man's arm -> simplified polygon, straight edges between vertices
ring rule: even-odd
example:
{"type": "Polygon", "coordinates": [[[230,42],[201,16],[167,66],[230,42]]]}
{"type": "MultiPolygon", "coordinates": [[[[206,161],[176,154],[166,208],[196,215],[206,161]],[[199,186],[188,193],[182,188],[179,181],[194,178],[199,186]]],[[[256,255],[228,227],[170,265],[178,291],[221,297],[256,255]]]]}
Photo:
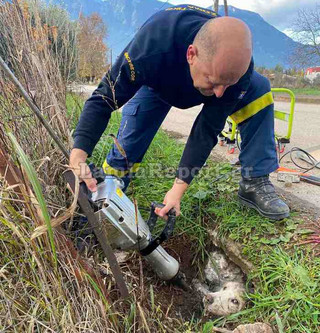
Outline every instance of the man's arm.
{"type": "MultiPolygon", "coordinates": [[[[121,54],[109,73],[105,76],[90,98],[86,102],[78,124],[74,134],[74,148],[83,151],[90,157],[94,148],[107,126],[112,111],[119,108],[127,102],[136,92],[142,85],[148,85],[156,80],[162,74],[161,70],[163,66],[162,48],[163,44],[157,43],[157,39],[161,33],[159,23],[151,21],[146,24],[138,31],[133,39],[121,54]]],[[[83,162],[84,154],[76,150],[74,161],[83,162]]],[[[79,166],[71,165],[73,168],[79,166]]]]}
{"type": "Polygon", "coordinates": [[[180,213],[180,202],[182,198],[193,178],[199,171],[207,159],[212,149],[217,144],[217,137],[223,128],[227,117],[232,111],[236,104],[235,100],[231,103],[224,103],[221,101],[215,101],[215,104],[205,105],[199,114],[194,123],[185,148],[177,171],[176,178],[172,187],[167,193],[163,202],[165,206],[164,208],[156,210],[157,214],[162,217],[166,215],[171,208],[175,208],[177,217],[180,213]]]}
{"type": "Polygon", "coordinates": [[[79,121],[73,136],[74,138],[74,144],[71,152],[69,164],[79,177],[84,180],[88,188],[92,191],[96,191],[96,182],[92,177],[89,169],[85,164],[87,157],[91,155],[94,148],[107,126],[112,111],[117,109],[128,101],[142,85],[144,78],[144,72],[134,60],[138,53],[137,47],[133,40],[119,57],[117,61],[110,71],[104,77],[97,88],[86,102],[79,121]]]}
{"type": "Polygon", "coordinates": [[[167,205],[156,213],[163,217],[171,208],[175,208],[179,216],[180,210],[180,202],[183,195],[194,177],[200,170],[209,156],[211,151],[218,141],[217,137],[224,127],[227,117],[233,113],[241,95],[248,89],[254,65],[252,60],[246,73],[236,85],[228,88],[222,98],[210,98],[204,106],[194,123],[177,170],[175,181],[172,188],[167,193],[163,202],[167,205]]]}
{"type": "Polygon", "coordinates": [[[107,126],[112,111],[116,110],[126,103],[135,93],[141,86],[142,82],[141,71],[139,71],[140,75],[137,75],[129,52],[136,52],[133,44],[128,51],[123,52],[119,57],[116,63],[108,73],[104,77],[97,88],[86,102],[79,121],[73,136],[74,138],[74,147],[83,150],[90,156],[95,146],[99,140],[107,126]]]}
{"type": "Polygon", "coordinates": [[[215,104],[209,105],[204,105],[203,108],[197,117],[194,123],[177,170],[177,178],[189,184],[190,184],[192,180],[198,173],[205,163],[213,148],[217,144],[218,138],[217,140],[218,135],[224,127],[227,118],[236,103],[223,103],[218,100],[215,104]]]}

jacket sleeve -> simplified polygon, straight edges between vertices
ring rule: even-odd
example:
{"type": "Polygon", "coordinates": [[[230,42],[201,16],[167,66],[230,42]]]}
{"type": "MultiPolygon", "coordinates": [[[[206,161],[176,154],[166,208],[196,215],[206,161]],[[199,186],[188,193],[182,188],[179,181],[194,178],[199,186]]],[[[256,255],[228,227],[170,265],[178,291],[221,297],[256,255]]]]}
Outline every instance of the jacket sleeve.
{"type": "Polygon", "coordinates": [[[210,98],[204,105],[193,125],[181,159],[177,170],[176,177],[189,184],[198,173],[208,158],[213,148],[217,143],[219,133],[223,130],[227,117],[233,113],[240,100],[242,94],[246,92],[249,88],[254,65],[253,59],[252,59],[248,69],[244,76],[239,81],[236,85],[229,87],[224,94],[222,98],[210,98]]]}
{"type": "Polygon", "coordinates": [[[144,76],[143,70],[139,65],[141,62],[135,60],[139,55],[139,50],[134,39],[121,54],[112,68],[104,77],[97,88],[86,102],[83,109],[79,122],[73,135],[74,139],[74,148],[79,148],[87,152],[90,157],[94,148],[107,126],[112,111],[118,109],[128,101],[143,84],[144,76]]]}
{"type": "MultiPolygon", "coordinates": [[[[205,104],[196,119],[193,125],[181,159],[177,170],[176,177],[189,184],[198,173],[206,161],[211,151],[218,141],[217,137],[224,127],[228,114],[227,109],[227,105],[223,105],[219,102],[214,104],[205,104]]],[[[229,108],[233,110],[236,103],[229,104],[229,108]]]]}

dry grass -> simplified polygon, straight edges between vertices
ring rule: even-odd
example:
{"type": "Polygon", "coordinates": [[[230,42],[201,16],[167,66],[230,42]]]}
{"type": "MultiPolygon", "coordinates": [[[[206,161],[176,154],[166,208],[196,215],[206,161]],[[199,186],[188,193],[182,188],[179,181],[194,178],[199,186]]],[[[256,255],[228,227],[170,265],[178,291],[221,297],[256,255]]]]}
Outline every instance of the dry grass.
{"type": "MultiPolygon", "coordinates": [[[[99,271],[86,259],[80,258],[72,243],[65,235],[64,230],[59,228],[55,230],[53,242],[45,234],[32,240],[32,233],[35,227],[43,224],[46,209],[43,197],[38,191],[34,194],[33,190],[39,187],[39,183],[35,177],[36,174],[29,160],[24,158],[22,172],[13,164],[10,156],[5,153],[1,146],[1,174],[0,233],[0,329],[6,332],[96,332],[111,331],[118,332],[119,322],[122,317],[115,314],[116,303],[112,302],[109,292],[114,287],[111,275],[104,281],[99,271]]],[[[23,153],[19,152],[19,160],[23,158],[23,153]]]]}
{"type": "MultiPolygon", "coordinates": [[[[131,300],[120,301],[110,269],[101,257],[91,258],[81,257],[61,227],[54,229],[54,256],[52,246],[46,233],[33,239],[32,235],[37,227],[43,226],[43,212],[26,175],[7,136],[8,130],[12,133],[30,161],[36,172],[50,216],[51,223],[68,212],[67,205],[71,205],[72,197],[65,188],[62,175],[67,161],[23,100],[13,85],[0,69],[0,148],[3,154],[0,158],[0,331],[13,332],[173,332],[184,323],[168,318],[154,302],[153,291],[145,287],[143,272],[133,274],[128,266],[123,267],[126,281],[131,293],[131,300]],[[9,166],[14,167],[18,175],[13,181],[9,176],[9,166]]],[[[37,5],[37,1],[21,1],[15,0],[11,2],[0,0],[0,53],[66,146],[71,148],[70,121],[65,108],[67,84],[76,60],[70,47],[74,41],[74,35],[71,30],[58,30],[52,17],[43,16],[43,7],[37,5]]],[[[140,260],[134,253],[132,259],[137,262],[137,267],[141,267],[140,260]]],[[[77,217],[76,211],[73,217],[77,217]]]]}
{"type": "MultiPolygon", "coordinates": [[[[114,286],[110,275],[103,281],[100,273],[86,260],[80,258],[71,241],[66,238],[61,229],[55,230],[54,240],[57,253],[57,264],[54,263],[50,245],[46,235],[31,241],[31,235],[35,228],[43,223],[41,213],[25,175],[18,180],[23,190],[23,196],[15,194],[15,185],[6,183],[6,170],[1,177],[0,231],[0,330],[8,332],[90,332],[119,331],[121,316],[116,312],[115,307],[109,296],[109,292],[114,286]]],[[[12,3],[0,1],[1,42],[1,53],[9,65],[66,146],[70,147],[70,138],[69,121],[66,115],[65,105],[67,76],[68,70],[74,64],[62,63],[64,59],[55,52],[55,43],[62,40],[65,45],[58,45],[62,54],[71,44],[69,31],[58,31],[55,26],[44,23],[40,7],[35,6],[36,2],[13,1],[12,3]]],[[[66,193],[61,175],[67,162],[14,87],[1,70],[0,72],[0,125],[2,149],[9,153],[7,164],[13,164],[9,157],[14,155],[6,134],[8,130],[12,132],[36,169],[52,218],[65,211],[66,193]]]]}
{"type": "Polygon", "coordinates": [[[59,251],[58,269],[55,271],[45,239],[30,242],[30,221],[15,211],[19,217],[19,226],[16,225],[10,216],[13,208],[10,204],[1,207],[1,215],[5,216],[5,220],[1,219],[1,233],[3,237],[0,242],[0,248],[2,255],[0,261],[1,268],[0,273],[0,327],[6,332],[38,332],[43,331],[52,332],[104,332],[107,328],[117,332],[116,317],[109,301],[104,297],[100,297],[92,286],[93,280],[77,258],[72,256],[71,245],[63,235],[56,235],[56,241],[59,251]]]}
{"type": "MultiPolygon", "coordinates": [[[[66,115],[65,103],[66,95],[66,78],[61,75],[74,65],[65,61],[64,68],[60,71],[63,61],[62,56],[56,56],[56,43],[59,43],[59,50],[62,54],[73,43],[72,34],[68,31],[61,31],[55,26],[44,21],[46,17],[42,12],[42,7],[36,6],[37,1],[26,2],[18,1],[9,2],[0,0],[0,39],[1,43],[0,52],[37,106],[67,147],[71,148],[71,139],[69,121],[66,115]]],[[[15,88],[1,70],[0,73],[0,129],[3,134],[10,129],[26,153],[35,164],[44,189],[49,200],[57,207],[65,201],[59,190],[61,185],[60,176],[67,162],[50,138],[43,127],[33,114],[15,88]]],[[[74,62],[74,58],[68,58],[70,62],[74,62]]]]}
{"type": "MultiPolygon", "coordinates": [[[[22,192],[26,200],[17,202],[17,197],[12,188],[3,186],[1,192],[2,201],[0,208],[0,328],[5,332],[172,332],[182,331],[183,322],[179,320],[170,318],[162,311],[160,306],[154,303],[153,289],[146,288],[143,273],[137,275],[138,268],[132,273],[129,266],[122,264],[125,279],[131,293],[131,298],[126,301],[119,300],[119,296],[108,264],[100,258],[83,258],[77,252],[72,242],[65,236],[65,232],[61,229],[55,229],[54,236],[58,260],[55,266],[48,238],[43,235],[31,241],[31,236],[37,223],[42,220],[36,202],[30,203],[30,189],[22,192]]],[[[135,262],[135,266],[139,267],[139,259],[136,254],[132,254],[130,261],[135,262]]],[[[1,183],[6,184],[2,177],[1,183]]]]}

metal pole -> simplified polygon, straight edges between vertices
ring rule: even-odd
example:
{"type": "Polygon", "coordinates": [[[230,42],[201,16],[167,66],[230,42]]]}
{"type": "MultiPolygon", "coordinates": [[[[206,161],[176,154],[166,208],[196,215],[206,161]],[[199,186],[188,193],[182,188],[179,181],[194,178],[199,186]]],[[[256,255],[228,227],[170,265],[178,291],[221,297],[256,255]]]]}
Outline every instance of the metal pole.
{"type": "Polygon", "coordinates": [[[228,7],[227,0],[224,0],[224,6],[225,16],[228,16],[228,7]]]}
{"type": "Polygon", "coordinates": [[[217,14],[218,12],[219,4],[219,0],[214,0],[214,10],[217,14]]]}
{"type": "Polygon", "coordinates": [[[69,153],[63,143],[60,139],[55,133],[51,126],[43,116],[40,110],[35,104],[26,91],[22,85],[4,61],[0,55],[0,65],[4,71],[9,77],[21,94],[26,101],[29,106],[36,115],[40,121],[44,126],[46,128],[50,135],[59,147],[67,159],[69,159],[69,153]]]}

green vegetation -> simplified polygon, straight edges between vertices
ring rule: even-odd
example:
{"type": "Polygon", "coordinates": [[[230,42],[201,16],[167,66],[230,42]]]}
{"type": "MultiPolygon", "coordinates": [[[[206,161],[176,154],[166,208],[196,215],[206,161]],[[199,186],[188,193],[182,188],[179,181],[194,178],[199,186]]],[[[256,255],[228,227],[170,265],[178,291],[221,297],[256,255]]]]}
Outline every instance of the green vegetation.
{"type": "MultiPolygon", "coordinates": [[[[316,332],[319,326],[320,304],[320,295],[317,289],[320,282],[320,259],[312,257],[312,253],[308,251],[306,247],[296,245],[310,234],[310,230],[303,226],[304,222],[299,213],[293,210],[291,218],[283,221],[273,222],[263,218],[254,211],[241,207],[237,200],[236,192],[239,175],[232,171],[231,167],[226,164],[208,161],[208,164],[193,182],[183,200],[181,209],[182,213],[177,222],[175,233],[180,235],[187,234],[193,241],[196,247],[195,255],[200,261],[206,256],[206,244],[208,244],[208,228],[217,228],[219,234],[229,237],[241,245],[243,253],[256,267],[249,277],[249,281],[256,281],[256,291],[252,294],[247,294],[251,304],[247,309],[238,314],[216,320],[203,326],[204,331],[212,325],[218,325],[248,323],[259,321],[268,322],[278,328],[280,332],[316,332]],[[224,174],[225,176],[214,182],[213,180],[224,174]]],[[[162,201],[166,191],[171,188],[174,177],[174,173],[184,147],[161,130],[156,136],[143,162],[134,182],[134,193],[140,207],[148,207],[151,201],[162,201]],[[160,164],[160,171],[158,175],[139,177],[139,173],[155,164],[160,164]]],[[[94,158],[99,164],[112,143],[111,138],[102,141],[98,145],[94,158]]],[[[119,121],[119,114],[114,113],[112,120],[112,125],[108,131],[116,134],[115,130],[119,121]]],[[[132,195],[133,191],[132,185],[128,190],[128,195],[132,195]]]]}
{"type": "Polygon", "coordinates": [[[301,95],[310,95],[310,96],[314,95],[319,96],[320,94],[320,89],[318,88],[294,88],[290,90],[292,90],[296,96],[301,95]]]}
{"type": "MultiPolygon", "coordinates": [[[[13,325],[22,332],[31,327],[38,330],[48,327],[56,331],[65,329],[71,332],[79,332],[81,327],[86,330],[101,331],[107,327],[111,330],[131,332],[137,329],[164,332],[210,332],[213,325],[234,327],[239,324],[261,321],[270,323],[281,332],[316,332],[319,326],[320,298],[317,288],[320,282],[320,259],[316,257],[304,246],[298,244],[310,234],[300,213],[293,211],[292,218],[273,223],[253,211],[241,207],[237,201],[236,192],[239,175],[227,164],[210,161],[191,185],[182,202],[182,215],[178,218],[175,233],[176,237],[187,236],[193,245],[194,265],[199,265],[199,271],[206,256],[209,241],[208,229],[216,229],[221,236],[228,237],[239,243],[245,256],[253,263],[255,268],[248,277],[248,282],[255,282],[255,291],[248,294],[248,307],[238,314],[205,322],[193,319],[188,322],[166,315],[166,310],[158,303],[153,286],[143,287],[137,280],[137,275],[126,266],[126,280],[132,291],[132,299],[124,307],[116,298],[110,299],[110,295],[114,287],[109,276],[105,285],[77,259],[70,244],[55,232],[55,247],[57,254],[57,267],[52,259],[52,244],[43,236],[30,242],[30,237],[35,227],[41,223],[41,217],[35,206],[29,203],[21,208],[13,200],[16,196],[5,193],[0,211],[0,298],[0,318],[1,326],[9,330],[13,325]],[[12,294],[14,289],[19,301],[14,301],[12,294]],[[22,320],[27,314],[28,320],[22,320]]],[[[166,192],[172,185],[183,147],[163,131],[158,132],[134,180],[127,191],[128,195],[137,199],[141,213],[146,214],[144,208],[149,207],[151,201],[162,201],[166,192]]],[[[109,126],[91,158],[97,165],[101,165],[113,141],[107,134],[116,134],[121,116],[119,112],[114,112],[109,126]]],[[[75,95],[67,95],[68,116],[72,118],[70,122],[74,127],[84,101],[75,95]]]]}

